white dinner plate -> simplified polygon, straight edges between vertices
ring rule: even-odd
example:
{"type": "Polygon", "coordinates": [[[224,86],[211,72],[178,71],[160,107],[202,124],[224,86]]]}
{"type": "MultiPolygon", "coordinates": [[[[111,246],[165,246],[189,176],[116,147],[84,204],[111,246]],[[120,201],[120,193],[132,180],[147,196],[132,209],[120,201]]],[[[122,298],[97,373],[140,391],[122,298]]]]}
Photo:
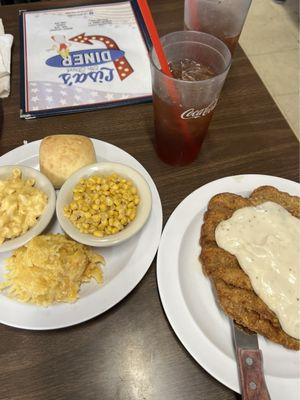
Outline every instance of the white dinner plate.
{"type": "MultiPolygon", "coordinates": [[[[146,180],[151,190],[152,198],[152,209],[148,220],[140,232],[122,244],[108,248],[95,249],[105,257],[106,264],[103,268],[104,278],[104,284],[100,287],[95,281],[82,285],[78,301],[72,304],[60,303],[46,308],[20,303],[7,297],[4,292],[0,292],[0,322],[7,325],[27,329],[41,330],[62,328],[83,322],[103,313],[115,305],[131,292],[144,276],[150,266],[158,248],[162,227],[162,208],[160,198],[156,187],[150,175],[138,161],[126,152],[119,148],[103,141],[92,139],[95,149],[98,162],[107,161],[126,164],[137,170],[146,180]]],[[[40,141],[36,141],[15,149],[0,158],[0,165],[15,164],[28,166],[39,169],[39,151],[40,141]]],[[[3,252],[0,256],[0,282],[3,281],[4,269],[4,260],[12,254],[3,252]]],[[[45,232],[58,233],[62,231],[56,219],[55,219],[45,232]]]]}
{"type": "MultiPolygon", "coordinates": [[[[199,238],[204,213],[211,197],[218,193],[229,192],[247,196],[256,188],[263,185],[270,185],[294,195],[300,195],[299,185],[294,182],[276,177],[261,175],[242,175],[223,178],[204,185],[192,193],[180,203],[169,219],[163,232],[157,258],[157,276],[159,291],[163,307],[171,325],[180,340],[187,350],[202,367],[219,381],[240,394],[237,366],[234,351],[229,320],[218,307],[214,297],[209,279],[204,276],[198,259],[200,252],[199,238]]],[[[299,369],[300,365],[299,352],[286,349],[259,336],[259,346],[263,353],[266,380],[272,400],[295,400],[299,398],[299,369]]]]}

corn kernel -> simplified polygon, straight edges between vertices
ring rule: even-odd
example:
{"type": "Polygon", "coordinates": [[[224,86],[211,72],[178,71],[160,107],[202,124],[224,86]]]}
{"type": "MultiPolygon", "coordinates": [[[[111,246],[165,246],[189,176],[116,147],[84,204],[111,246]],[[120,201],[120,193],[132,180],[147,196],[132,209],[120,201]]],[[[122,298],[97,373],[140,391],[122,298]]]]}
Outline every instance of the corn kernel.
{"type": "Polygon", "coordinates": [[[105,234],[101,231],[97,230],[93,232],[93,235],[97,237],[103,237],[104,235],[105,234]]]}
{"type": "Polygon", "coordinates": [[[136,216],[136,215],[135,211],[132,211],[129,216],[129,219],[132,221],[136,216]]]}
{"type": "Polygon", "coordinates": [[[99,216],[101,215],[97,214],[92,216],[92,220],[96,222],[100,222],[101,217],[99,216]]]}
{"type": "Polygon", "coordinates": [[[128,223],[128,219],[125,217],[124,216],[121,220],[121,224],[124,225],[126,225],[128,223]]]}
{"type": "Polygon", "coordinates": [[[106,204],[100,204],[100,211],[104,212],[105,210],[106,212],[107,208],[106,204]]]}
{"type": "Polygon", "coordinates": [[[106,205],[110,207],[111,206],[113,205],[113,201],[112,201],[111,197],[107,197],[106,200],[106,205]]]}
{"type": "Polygon", "coordinates": [[[109,218],[109,221],[108,219],[109,226],[113,226],[114,225],[114,221],[113,218],[109,218]]]}

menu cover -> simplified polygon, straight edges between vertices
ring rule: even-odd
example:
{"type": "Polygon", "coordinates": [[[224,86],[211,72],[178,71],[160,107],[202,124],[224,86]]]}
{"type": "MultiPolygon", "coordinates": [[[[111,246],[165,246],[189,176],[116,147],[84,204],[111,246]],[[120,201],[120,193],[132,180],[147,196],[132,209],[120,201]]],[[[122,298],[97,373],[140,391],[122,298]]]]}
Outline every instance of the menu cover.
{"type": "Polygon", "coordinates": [[[136,0],[102,4],[20,12],[21,38],[21,118],[31,118],[84,111],[142,102],[151,101],[151,77],[148,51],[151,44],[148,33],[136,0]]]}

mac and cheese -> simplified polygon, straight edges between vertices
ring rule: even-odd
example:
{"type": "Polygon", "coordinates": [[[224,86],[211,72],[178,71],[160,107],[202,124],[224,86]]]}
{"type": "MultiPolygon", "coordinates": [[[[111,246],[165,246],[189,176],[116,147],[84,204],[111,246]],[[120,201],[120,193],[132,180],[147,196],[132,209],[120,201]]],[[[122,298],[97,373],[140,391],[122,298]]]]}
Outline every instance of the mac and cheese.
{"type": "Polygon", "coordinates": [[[15,238],[23,234],[35,225],[45,208],[48,200],[47,195],[36,187],[35,186],[35,179],[22,179],[22,173],[20,169],[17,168],[12,171],[12,175],[9,178],[0,180],[0,244],[2,244],[5,240],[15,238]]]}

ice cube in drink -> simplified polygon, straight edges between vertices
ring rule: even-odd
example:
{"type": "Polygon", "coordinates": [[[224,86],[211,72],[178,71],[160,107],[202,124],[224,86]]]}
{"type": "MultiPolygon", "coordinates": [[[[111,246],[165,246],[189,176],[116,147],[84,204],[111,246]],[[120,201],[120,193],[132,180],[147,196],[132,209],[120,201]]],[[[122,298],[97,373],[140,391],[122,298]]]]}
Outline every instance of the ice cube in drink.
{"type": "Polygon", "coordinates": [[[200,81],[205,80],[211,78],[216,75],[216,74],[211,67],[195,61],[190,59],[185,59],[169,63],[170,69],[174,78],[177,79],[187,81],[200,81]]]}

